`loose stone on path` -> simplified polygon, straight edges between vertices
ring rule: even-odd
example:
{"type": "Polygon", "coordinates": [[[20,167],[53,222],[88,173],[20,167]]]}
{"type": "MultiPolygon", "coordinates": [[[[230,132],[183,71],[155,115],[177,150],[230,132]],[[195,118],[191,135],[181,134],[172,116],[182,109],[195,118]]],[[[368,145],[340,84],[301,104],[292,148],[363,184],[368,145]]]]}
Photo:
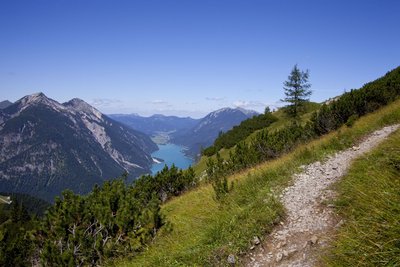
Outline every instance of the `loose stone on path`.
{"type": "MultiPolygon", "coordinates": [[[[334,206],[324,204],[328,200],[332,200],[336,193],[329,189],[331,185],[344,175],[345,175],[352,161],[356,158],[369,151],[376,146],[390,134],[399,128],[400,124],[385,127],[367,136],[364,141],[357,145],[328,157],[324,163],[316,162],[307,166],[302,166],[303,172],[293,176],[293,184],[284,190],[280,196],[281,200],[285,207],[287,215],[286,220],[275,228],[264,240],[261,246],[254,247],[253,249],[244,260],[247,266],[284,266],[301,267],[314,266],[318,258],[318,253],[329,242],[325,238],[343,223],[334,212],[334,206]]],[[[253,247],[255,243],[253,239],[253,247]]]]}

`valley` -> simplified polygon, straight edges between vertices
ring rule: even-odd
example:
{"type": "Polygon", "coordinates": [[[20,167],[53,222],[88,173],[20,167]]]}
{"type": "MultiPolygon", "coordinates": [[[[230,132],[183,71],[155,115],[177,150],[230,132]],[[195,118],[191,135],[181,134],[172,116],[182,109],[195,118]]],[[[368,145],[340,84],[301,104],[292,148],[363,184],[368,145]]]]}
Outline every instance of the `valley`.
{"type": "Polygon", "coordinates": [[[152,174],[155,174],[163,169],[166,164],[170,168],[173,164],[177,167],[181,169],[186,169],[190,166],[194,164],[193,160],[185,155],[185,147],[169,143],[164,144],[158,144],[159,149],[151,154],[153,158],[162,159],[161,163],[154,163],[151,169],[152,174]]]}
{"type": "Polygon", "coordinates": [[[197,160],[200,158],[201,150],[213,144],[214,140],[221,134],[229,130],[238,125],[243,121],[259,114],[254,111],[241,108],[223,108],[212,112],[200,119],[193,119],[189,117],[166,116],[162,115],[155,115],[148,117],[143,117],[136,114],[109,114],[110,117],[120,122],[133,129],[141,131],[151,136],[154,142],[164,144],[170,143],[184,147],[184,152],[187,157],[197,160]]]}
{"type": "MultiPolygon", "coordinates": [[[[324,162],[331,156],[347,148],[358,153],[357,146],[368,134],[383,141],[372,132],[400,122],[399,99],[392,103],[355,121],[342,126],[336,131],[332,131],[316,139],[299,145],[292,151],[272,159],[243,169],[228,176],[228,182],[234,186],[222,201],[216,201],[214,188],[210,184],[202,186],[164,204],[161,208],[174,226],[174,231],[161,234],[148,249],[132,261],[117,261],[119,266],[173,266],[178,263],[185,266],[198,265],[224,266],[233,265],[243,266],[247,261],[252,266],[263,266],[263,262],[257,263],[255,256],[272,260],[271,265],[275,265],[290,263],[291,255],[288,250],[294,243],[280,244],[276,242],[277,248],[281,247],[281,254],[270,257],[275,252],[268,249],[266,244],[259,248],[261,242],[269,242],[268,234],[285,226],[286,210],[279,200],[290,187],[293,177],[303,171],[305,166],[318,161],[324,162]]],[[[329,251],[315,249],[326,240],[324,234],[317,235],[316,241],[307,240],[307,247],[303,249],[314,253],[311,259],[316,260],[318,266],[335,266],[335,261],[328,262],[325,256],[329,251]]],[[[382,90],[386,84],[397,84],[399,68],[385,76],[363,87],[363,92],[376,90],[382,90]]],[[[339,257],[347,261],[352,261],[345,253],[348,248],[342,247],[340,251],[335,251],[335,259],[339,257]]],[[[206,168],[205,164],[201,166],[196,165],[195,170],[200,176],[206,168]]],[[[351,98],[349,94],[337,101],[358,101],[359,98],[351,98]]],[[[335,210],[335,205],[324,202],[318,208],[318,212],[326,205],[335,210]]],[[[286,127],[281,120],[270,127],[286,127]]],[[[343,236],[345,246],[358,241],[346,240],[347,236],[343,236]]],[[[338,102],[332,110],[337,112],[337,107],[346,108],[338,102]]],[[[228,153],[221,153],[225,160],[230,161],[228,153]]],[[[324,114],[322,122],[331,125],[324,114]]],[[[396,262],[400,259],[392,254],[391,260],[396,262]]],[[[388,232],[387,240],[394,237],[393,233],[388,232]]],[[[304,120],[309,120],[311,116],[305,116],[304,120]]],[[[304,188],[305,192],[311,192],[309,188],[304,188]]],[[[359,193],[368,195],[367,190],[359,193]]],[[[391,210],[397,205],[392,203],[391,210]]],[[[367,245],[361,249],[370,249],[367,245]]],[[[379,231],[379,227],[371,231],[379,231]]],[[[398,149],[398,143],[393,149],[398,149]]],[[[398,213],[392,216],[398,218],[398,213]]],[[[335,190],[334,186],[328,190],[335,190]]],[[[290,204],[295,205],[297,200],[290,204]]],[[[372,258],[374,253],[369,252],[372,258]]]]}
{"type": "Polygon", "coordinates": [[[31,267],[277,267],[400,267],[400,56],[398,26],[400,1],[234,1],[230,0],[206,1],[159,0],[143,1],[102,1],[2,0],[0,7],[0,266],[31,267]]]}
{"type": "MultiPolygon", "coordinates": [[[[398,80],[400,76],[400,67],[358,89],[344,94],[327,104],[307,103],[293,121],[287,107],[245,118],[241,110],[221,109],[211,113],[186,129],[149,130],[153,139],[129,126],[110,119],[79,98],[60,104],[41,93],[26,96],[0,110],[2,147],[2,196],[8,200],[0,206],[1,226],[5,233],[18,232],[19,239],[10,235],[5,236],[14,246],[0,248],[36,253],[36,246],[44,247],[43,261],[50,265],[66,265],[68,261],[88,262],[87,254],[100,265],[143,266],[206,265],[247,265],[252,266],[298,264],[310,267],[325,261],[320,255],[330,255],[328,240],[321,237],[327,234],[331,236],[340,219],[332,215],[334,206],[325,207],[327,201],[333,201],[332,187],[350,165],[352,160],[376,145],[397,129],[400,120],[398,80]],[[55,175],[61,166],[71,163],[61,161],[68,151],[77,151],[71,157],[90,174],[88,167],[92,162],[100,171],[103,166],[93,157],[88,158],[77,148],[97,149],[109,157],[104,163],[116,162],[125,170],[142,170],[143,174],[133,180],[128,171],[113,179],[79,181],[78,188],[76,180],[66,181],[55,175]],[[196,155],[200,160],[196,163],[189,157],[182,140],[204,141],[213,136],[213,144],[196,155]],[[26,193],[51,201],[48,194],[56,197],[52,206],[28,195],[12,194],[9,202],[7,195],[11,192],[26,193]],[[21,174],[30,170],[42,179],[26,181],[21,174]],[[33,239],[24,239],[24,231],[32,231],[33,239]],[[138,156],[144,156],[148,165],[139,165],[138,156]],[[19,228],[14,228],[8,221],[17,221],[19,228]],[[18,204],[28,200],[37,206],[18,204]],[[132,152],[139,147],[143,150],[135,156],[132,152]],[[61,251],[65,254],[62,258],[54,256],[61,251]],[[51,146],[37,147],[32,144],[47,144],[51,146]],[[376,98],[376,92],[381,92],[384,97],[376,98]],[[192,137],[176,141],[179,136],[192,137]],[[51,162],[38,163],[42,158],[51,162]],[[236,125],[229,124],[239,118],[236,125]],[[196,139],[197,132],[203,139],[196,139]],[[105,246],[109,239],[112,245],[105,246]]],[[[3,257],[6,262],[24,262],[23,258],[3,257]]],[[[393,165],[396,173],[397,159],[389,158],[393,165]]],[[[157,115],[158,125],[163,116],[157,115]]],[[[69,172],[64,174],[71,178],[73,174],[69,172]]],[[[77,178],[84,172],[78,170],[77,178]]],[[[106,164],[104,171],[111,171],[106,164]]]]}
{"type": "Polygon", "coordinates": [[[212,113],[200,120],[170,116],[156,115],[148,117],[120,114],[106,116],[85,102],[76,98],[61,104],[41,93],[24,96],[14,103],[4,100],[0,113],[0,184],[2,191],[12,193],[26,193],[50,202],[64,190],[69,189],[78,194],[87,194],[95,184],[99,185],[124,173],[128,174],[127,181],[131,182],[143,175],[160,171],[166,163],[170,168],[173,164],[181,169],[185,169],[194,163],[200,152],[200,148],[211,144],[219,132],[228,130],[247,117],[242,110],[224,109],[212,113]],[[192,131],[193,127],[200,131],[196,140],[204,140],[200,142],[187,141],[189,137],[195,135],[192,131]],[[181,135],[188,137],[176,138],[181,135]]]}

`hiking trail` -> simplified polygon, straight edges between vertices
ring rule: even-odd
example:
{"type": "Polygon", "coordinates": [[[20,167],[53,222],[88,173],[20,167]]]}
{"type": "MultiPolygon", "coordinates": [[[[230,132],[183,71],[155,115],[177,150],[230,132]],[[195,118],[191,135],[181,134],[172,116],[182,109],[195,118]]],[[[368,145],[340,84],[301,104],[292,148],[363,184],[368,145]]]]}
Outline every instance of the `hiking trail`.
{"type": "Polygon", "coordinates": [[[400,127],[400,123],[382,128],[364,137],[359,144],[330,156],[322,163],[318,161],[303,167],[303,171],[293,176],[292,185],[284,189],[280,197],[286,211],[286,217],[263,241],[260,245],[253,248],[243,259],[245,265],[253,267],[266,266],[315,266],[318,262],[318,253],[329,244],[329,239],[332,234],[343,222],[335,212],[334,206],[328,203],[335,198],[335,192],[329,187],[347,173],[352,161],[375,147],[393,132],[400,127]]]}

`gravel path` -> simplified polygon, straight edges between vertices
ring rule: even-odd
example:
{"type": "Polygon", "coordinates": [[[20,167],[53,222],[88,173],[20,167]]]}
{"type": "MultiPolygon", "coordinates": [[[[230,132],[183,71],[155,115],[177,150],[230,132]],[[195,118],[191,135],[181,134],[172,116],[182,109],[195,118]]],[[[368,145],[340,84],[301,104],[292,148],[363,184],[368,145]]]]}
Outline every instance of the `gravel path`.
{"type": "Polygon", "coordinates": [[[305,167],[303,172],[294,176],[292,185],[286,188],[281,195],[281,200],[286,209],[287,215],[286,219],[267,236],[262,244],[253,249],[244,260],[246,266],[314,266],[318,259],[317,254],[322,248],[328,244],[330,234],[342,223],[334,211],[332,205],[327,205],[326,202],[334,197],[334,192],[329,189],[330,185],[335,182],[347,172],[352,160],[371,150],[390,134],[400,127],[399,124],[383,128],[367,136],[359,145],[337,153],[329,157],[324,163],[316,162],[305,167]]]}

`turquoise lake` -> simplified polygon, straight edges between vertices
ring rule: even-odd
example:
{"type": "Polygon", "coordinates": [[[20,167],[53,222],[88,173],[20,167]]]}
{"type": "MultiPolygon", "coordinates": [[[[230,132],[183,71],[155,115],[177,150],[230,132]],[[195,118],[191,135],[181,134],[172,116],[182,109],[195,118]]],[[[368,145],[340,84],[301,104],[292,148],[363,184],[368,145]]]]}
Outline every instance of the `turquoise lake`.
{"type": "Polygon", "coordinates": [[[159,150],[152,153],[153,158],[154,157],[159,158],[164,160],[165,161],[159,164],[153,164],[152,168],[151,169],[152,173],[154,174],[164,168],[165,164],[170,167],[173,164],[179,168],[184,169],[188,168],[189,166],[193,164],[193,160],[190,158],[186,157],[184,153],[183,154],[184,148],[184,147],[178,145],[172,144],[158,144],[159,150]]]}

